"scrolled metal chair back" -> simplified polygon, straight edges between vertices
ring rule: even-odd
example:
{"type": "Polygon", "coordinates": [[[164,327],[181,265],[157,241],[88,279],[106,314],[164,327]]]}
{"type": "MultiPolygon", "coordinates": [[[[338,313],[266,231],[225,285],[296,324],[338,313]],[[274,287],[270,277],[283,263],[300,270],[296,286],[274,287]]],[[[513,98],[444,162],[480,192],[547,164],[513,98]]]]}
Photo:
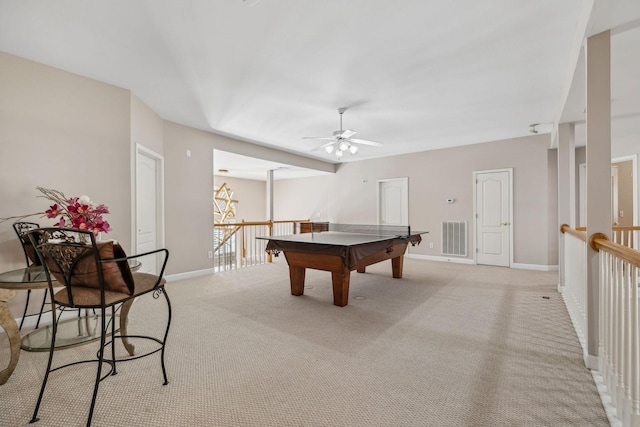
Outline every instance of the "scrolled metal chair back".
{"type": "Polygon", "coordinates": [[[21,244],[24,254],[27,267],[31,265],[32,262],[35,265],[40,265],[40,261],[33,251],[33,247],[29,245],[31,244],[27,235],[31,231],[40,228],[40,225],[37,223],[20,221],[13,224],[14,231],[15,231],[21,244]]]}
{"type": "MultiPolygon", "coordinates": [[[[96,266],[100,265],[95,239],[91,232],[61,228],[42,228],[29,232],[29,236],[44,268],[51,287],[53,279],[51,277],[52,273],[60,284],[65,286],[71,306],[74,306],[71,288],[75,268],[79,260],[93,254],[96,266]]],[[[102,269],[97,267],[96,269],[102,282],[102,269]]]]}

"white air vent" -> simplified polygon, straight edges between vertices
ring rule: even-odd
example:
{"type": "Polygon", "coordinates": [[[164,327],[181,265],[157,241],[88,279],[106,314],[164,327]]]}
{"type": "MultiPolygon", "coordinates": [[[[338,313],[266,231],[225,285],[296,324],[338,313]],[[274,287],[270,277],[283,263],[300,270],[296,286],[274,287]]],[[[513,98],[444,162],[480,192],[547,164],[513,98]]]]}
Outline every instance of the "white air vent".
{"type": "Polygon", "coordinates": [[[466,221],[442,221],[442,255],[467,256],[467,225],[466,221]]]}

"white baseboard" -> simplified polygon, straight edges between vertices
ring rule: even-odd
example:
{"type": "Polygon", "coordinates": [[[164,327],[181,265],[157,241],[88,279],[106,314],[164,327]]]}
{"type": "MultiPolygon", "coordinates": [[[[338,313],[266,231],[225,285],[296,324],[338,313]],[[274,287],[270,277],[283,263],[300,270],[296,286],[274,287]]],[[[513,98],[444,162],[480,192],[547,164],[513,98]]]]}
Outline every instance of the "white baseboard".
{"type": "Polygon", "coordinates": [[[586,367],[591,370],[598,370],[599,360],[598,356],[591,355],[586,353],[586,350],[583,355],[584,362],[586,367]]]}
{"type": "Polygon", "coordinates": [[[511,268],[518,269],[530,270],[541,271],[558,271],[559,267],[558,265],[545,265],[529,264],[517,263],[513,263],[511,268]]]}
{"type": "Polygon", "coordinates": [[[214,274],[215,270],[214,268],[206,269],[175,274],[169,275],[165,275],[165,279],[169,282],[191,278],[214,274]]]}
{"type": "Polygon", "coordinates": [[[620,418],[618,418],[616,406],[612,403],[612,399],[608,391],[600,372],[596,370],[590,370],[607,416],[611,427],[622,427],[622,423],[620,418]]]}
{"type": "MultiPolygon", "coordinates": [[[[469,264],[474,265],[476,260],[468,258],[461,258],[441,256],[436,256],[412,254],[408,254],[404,257],[409,258],[433,261],[444,262],[448,262],[464,264],[469,264]]],[[[535,264],[513,263],[511,268],[518,269],[541,271],[557,271],[559,267],[556,265],[539,265],[535,264]]]]}
{"type": "Polygon", "coordinates": [[[404,257],[409,258],[425,260],[443,262],[448,262],[466,264],[474,264],[474,260],[467,258],[460,258],[440,256],[419,255],[417,254],[408,254],[404,257]]]}

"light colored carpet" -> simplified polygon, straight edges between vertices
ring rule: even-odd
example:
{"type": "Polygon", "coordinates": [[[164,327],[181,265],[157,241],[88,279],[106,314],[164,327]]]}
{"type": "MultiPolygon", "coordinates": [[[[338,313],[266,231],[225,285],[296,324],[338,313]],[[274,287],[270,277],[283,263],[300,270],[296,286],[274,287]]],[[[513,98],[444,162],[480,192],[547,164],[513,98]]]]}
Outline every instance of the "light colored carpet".
{"type": "MultiPolygon", "coordinates": [[[[95,426],[558,426],[609,426],[590,373],[583,365],[580,346],[556,287],[556,274],[406,259],[403,280],[391,278],[389,261],[369,267],[366,274],[352,273],[349,306],[341,308],[332,304],[330,273],[308,270],[304,297],[290,296],[286,262],[279,258],[277,263],[170,283],[167,287],[175,311],[166,358],[170,384],[163,387],[158,356],[119,364],[119,374],[102,382],[94,419],[95,426]]],[[[40,426],[84,426],[95,366],[91,364],[53,373],[40,412],[40,426]]],[[[0,389],[0,426],[23,426],[30,420],[48,354],[23,351],[16,372],[0,389]]],[[[166,313],[163,298],[136,302],[129,321],[133,332],[147,332],[144,322],[160,330],[166,313]]],[[[94,344],[57,352],[58,360],[96,353],[94,344]]],[[[0,337],[0,363],[4,364],[8,356],[6,336],[0,337]]]]}

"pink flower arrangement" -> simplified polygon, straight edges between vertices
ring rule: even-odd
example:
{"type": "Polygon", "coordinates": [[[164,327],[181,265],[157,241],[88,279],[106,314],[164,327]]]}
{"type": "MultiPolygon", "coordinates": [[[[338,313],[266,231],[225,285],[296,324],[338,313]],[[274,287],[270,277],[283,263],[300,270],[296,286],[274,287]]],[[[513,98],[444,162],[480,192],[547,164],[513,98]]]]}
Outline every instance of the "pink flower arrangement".
{"type": "Polygon", "coordinates": [[[103,215],[109,213],[108,207],[102,204],[96,206],[88,196],[74,197],[67,199],[61,193],[56,195],[62,197],[48,198],[55,202],[49,209],[44,212],[46,216],[53,219],[59,216],[59,220],[55,225],[59,227],[66,227],[80,230],[91,231],[95,234],[102,232],[106,233],[112,230],[108,222],[103,219],[103,215]]]}
{"type": "Polygon", "coordinates": [[[108,222],[103,219],[103,215],[109,213],[108,207],[102,204],[97,205],[87,196],[76,197],[68,198],[59,190],[35,187],[43,194],[37,197],[42,197],[54,202],[49,209],[44,212],[5,218],[0,218],[0,222],[11,220],[19,220],[36,215],[42,215],[52,219],[58,219],[56,226],[88,231],[92,231],[96,235],[103,232],[106,233],[112,230],[108,222]]]}

